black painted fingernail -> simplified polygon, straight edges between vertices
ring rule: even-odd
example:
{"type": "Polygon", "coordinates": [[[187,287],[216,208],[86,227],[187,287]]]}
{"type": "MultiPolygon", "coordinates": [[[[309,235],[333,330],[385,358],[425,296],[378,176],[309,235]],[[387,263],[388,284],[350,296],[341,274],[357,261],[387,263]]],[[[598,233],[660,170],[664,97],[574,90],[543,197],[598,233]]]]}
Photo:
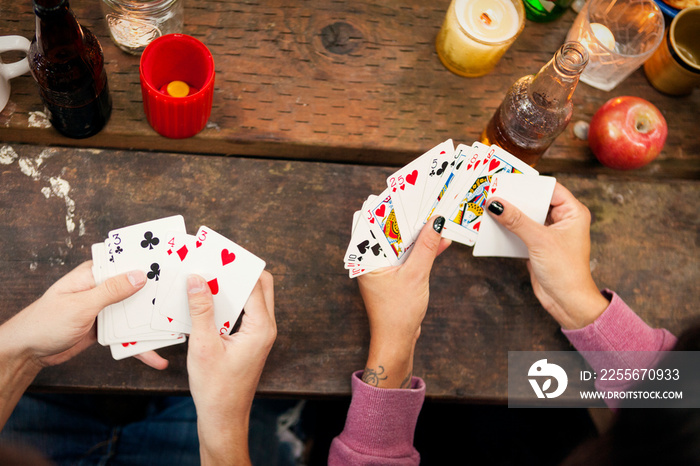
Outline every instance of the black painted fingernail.
{"type": "Polygon", "coordinates": [[[439,216],[434,220],[433,225],[434,230],[438,233],[441,233],[445,223],[445,219],[443,216],[439,216]]]}
{"type": "Polygon", "coordinates": [[[488,209],[491,212],[498,216],[502,214],[504,210],[504,206],[498,201],[494,201],[489,204],[488,209]]]}

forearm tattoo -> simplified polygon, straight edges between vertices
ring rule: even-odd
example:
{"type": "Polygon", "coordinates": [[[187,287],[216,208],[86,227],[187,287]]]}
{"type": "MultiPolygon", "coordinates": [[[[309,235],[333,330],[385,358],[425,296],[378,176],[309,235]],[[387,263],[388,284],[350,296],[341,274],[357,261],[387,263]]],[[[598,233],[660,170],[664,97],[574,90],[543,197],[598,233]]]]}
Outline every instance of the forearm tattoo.
{"type": "MultiPolygon", "coordinates": [[[[385,374],[385,368],[380,365],[377,369],[373,369],[365,366],[362,377],[362,381],[368,384],[373,386],[378,387],[380,382],[386,380],[389,376],[385,374]]],[[[412,371],[410,371],[406,377],[401,383],[399,388],[410,388],[412,377],[412,371]]]]}
{"type": "Polygon", "coordinates": [[[380,381],[388,379],[386,375],[382,376],[384,374],[385,370],[383,366],[379,366],[379,373],[377,370],[369,368],[370,367],[365,367],[362,377],[362,381],[370,385],[377,387],[380,381]]]}

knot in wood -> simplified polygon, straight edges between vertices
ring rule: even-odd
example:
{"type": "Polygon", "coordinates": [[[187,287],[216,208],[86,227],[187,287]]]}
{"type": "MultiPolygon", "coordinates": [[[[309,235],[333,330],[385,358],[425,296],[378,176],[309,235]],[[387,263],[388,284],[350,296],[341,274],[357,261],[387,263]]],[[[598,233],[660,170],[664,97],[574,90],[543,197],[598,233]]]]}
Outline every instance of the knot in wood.
{"type": "Polygon", "coordinates": [[[343,22],[336,22],[325,27],[321,31],[321,40],[325,49],[332,53],[341,55],[350,53],[356,50],[362,44],[363,38],[362,33],[349,23],[343,22]]]}

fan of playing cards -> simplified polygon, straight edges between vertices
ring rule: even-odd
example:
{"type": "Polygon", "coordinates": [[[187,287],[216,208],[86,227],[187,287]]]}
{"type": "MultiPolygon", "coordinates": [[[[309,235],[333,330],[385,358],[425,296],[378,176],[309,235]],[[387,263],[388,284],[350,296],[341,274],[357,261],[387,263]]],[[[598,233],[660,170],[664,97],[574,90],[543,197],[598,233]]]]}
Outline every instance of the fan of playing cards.
{"type": "Polygon", "coordinates": [[[345,265],[350,277],[356,277],[381,267],[397,265],[405,261],[424,224],[435,215],[445,216],[446,222],[441,236],[474,247],[474,256],[527,257],[527,250],[522,241],[487,215],[483,215],[487,197],[496,195],[513,204],[534,220],[543,225],[547,215],[556,180],[552,177],[538,176],[538,172],[498,146],[487,146],[476,141],[472,146],[460,145],[455,149],[451,139],[436,146],[387,178],[387,188],[379,195],[370,195],[353,217],[352,237],[344,258],[345,265]]]}
{"type": "Polygon", "coordinates": [[[122,359],[146,351],[182,343],[191,329],[191,325],[186,288],[187,276],[197,274],[206,279],[213,294],[216,324],[222,334],[230,333],[265,266],[265,262],[233,242],[205,226],[200,227],[195,237],[187,234],[183,217],[178,215],[135,225],[111,231],[104,243],[92,245],[93,273],[97,285],[112,276],[138,269],[147,271],[147,284],[134,295],[101,311],[97,320],[98,342],[103,345],[109,345],[114,359],[122,359]]]}

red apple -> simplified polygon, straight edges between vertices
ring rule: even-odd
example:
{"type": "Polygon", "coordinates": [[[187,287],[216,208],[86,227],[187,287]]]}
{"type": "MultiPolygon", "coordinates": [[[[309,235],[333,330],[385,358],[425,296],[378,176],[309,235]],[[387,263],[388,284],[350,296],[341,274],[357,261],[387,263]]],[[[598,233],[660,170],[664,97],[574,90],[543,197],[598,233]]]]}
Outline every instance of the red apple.
{"type": "Polygon", "coordinates": [[[651,103],[642,98],[630,96],[624,96],[611,99],[598,109],[591,120],[588,137],[589,145],[597,159],[604,165],[611,168],[625,170],[642,167],[656,158],[663,148],[667,135],[667,123],[660,111],[651,103]]]}

